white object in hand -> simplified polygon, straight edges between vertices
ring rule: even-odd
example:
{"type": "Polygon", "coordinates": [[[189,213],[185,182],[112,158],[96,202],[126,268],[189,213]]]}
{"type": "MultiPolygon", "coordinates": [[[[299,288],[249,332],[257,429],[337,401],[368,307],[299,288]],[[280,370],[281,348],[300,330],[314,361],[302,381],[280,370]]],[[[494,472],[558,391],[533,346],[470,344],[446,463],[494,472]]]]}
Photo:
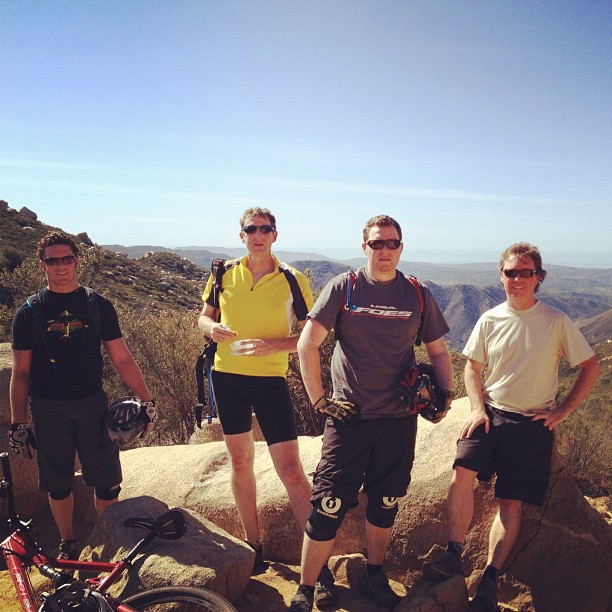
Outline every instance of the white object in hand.
{"type": "Polygon", "coordinates": [[[239,340],[231,343],[230,346],[231,354],[244,356],[253,355],[255,347],[255,343],[249,340],[239,340]]]}

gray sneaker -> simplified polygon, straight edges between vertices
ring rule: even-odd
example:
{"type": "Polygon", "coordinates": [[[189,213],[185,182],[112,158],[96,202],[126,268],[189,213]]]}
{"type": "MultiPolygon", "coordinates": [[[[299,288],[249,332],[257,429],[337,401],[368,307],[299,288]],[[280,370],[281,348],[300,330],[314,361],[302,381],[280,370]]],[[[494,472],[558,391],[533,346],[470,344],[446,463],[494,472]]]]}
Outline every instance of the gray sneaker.
{"type": "Polygon", "coordinates": [[[403,599],[393,591],[386,576],[382,571],[371,576],[364,575],[360,583],[360,590],[362,594],[371,599],[379,606],[392,609],[403,599]]]}
{"type": "Polygon", "coordinates": [[[497,585],[496,581],[488,577],[483,577],[478,585],[476,593],[474,597],[470,602],[468,608],[469,612],[498,612],[497,599],[497,585]]]}
{"type": "Polygon", "coordinates": [[[460,556],[454,553],[446,551],[439,560],[424,565],[423,572],[425,578],[434,582],[441,582],[449,579],[455,576],[464,576],[461,560],[460,556]]]}
{"type": "Polygon", "coordinates": [[[334,605],[337,601],[338,598],[333,576],[327,565],[324,565],[319,575],[315,586],[314,601],[318,608],[334,605]]]}

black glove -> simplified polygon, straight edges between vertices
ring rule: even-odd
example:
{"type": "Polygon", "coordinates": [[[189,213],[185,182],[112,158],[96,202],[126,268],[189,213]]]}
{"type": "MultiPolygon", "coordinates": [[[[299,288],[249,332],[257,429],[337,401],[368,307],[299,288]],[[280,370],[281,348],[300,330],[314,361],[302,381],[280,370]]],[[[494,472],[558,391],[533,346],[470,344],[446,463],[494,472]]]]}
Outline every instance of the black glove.
{"type": "Polygon", "coordinates": [[[433,423],[439,423],[446,415],[450,409],[454,394],[451,392],[436,391],[434,401],[429,402],[427,406],[420,410],[421,416],[433,423]]]}
{"type": "Polygon", "coordinates": [[[312,406],[317,412],[328,415],[341,422],[352,418],[358,414],[358,408],[351,402],[337,400],[323,396],[312,406]]]}
{"type": "Polygon", "coordinates": [[[28,423],[14,423],[10,425],[9,440],[9,446],[16,454],[25,454],[29,460],[33,457],[32,450],[37,450],[37,444],[32,429],[28,423]]]}
{"type": "Polygon", "coordinates": [[[155,423],[157,420],[157,413],[154,399],[146,401],[141,401],[141,413],[147,425],[150,423],[155,423]]]}

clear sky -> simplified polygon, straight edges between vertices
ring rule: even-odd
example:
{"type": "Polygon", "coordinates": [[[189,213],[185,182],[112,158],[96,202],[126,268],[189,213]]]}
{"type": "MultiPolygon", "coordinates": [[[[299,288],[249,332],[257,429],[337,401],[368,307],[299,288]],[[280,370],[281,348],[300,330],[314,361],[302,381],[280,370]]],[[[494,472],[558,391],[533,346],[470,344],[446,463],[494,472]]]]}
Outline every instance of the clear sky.
{"type": "Polygon", "coordinates": [[[39,220],[75,233],[85,231],[99,244],[182,246],[238,246],[238,219],[247,206],[268,206],[278,217],[278,248],[359,255],[363,223],[380,212],[396,217],[404,229],[405,259],[428,261],[494,260],[507,245],[524,239],[540,246],[545,262],[612,267],[612,1],[516,0],[297,1],[244,0],[18,1],[0,0],[0,196],[14,208],[25,206],[37,212],[39,220]]]}

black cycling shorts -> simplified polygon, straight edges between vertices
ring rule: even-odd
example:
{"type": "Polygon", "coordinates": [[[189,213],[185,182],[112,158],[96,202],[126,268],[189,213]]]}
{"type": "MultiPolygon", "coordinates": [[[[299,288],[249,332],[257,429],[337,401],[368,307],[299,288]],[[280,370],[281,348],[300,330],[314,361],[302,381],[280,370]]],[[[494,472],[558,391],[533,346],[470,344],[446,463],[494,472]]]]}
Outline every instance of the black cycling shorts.
{"type": "Polygon", "coordinates": [[[233,435],[248,432],[252,427],[252,415],[254,411],[265,439],[268,445],[298,439],[292,403],[286,379],[282,377],[260,377],[212,371],[213,392],[224,435],[233,435]]]}
{"type": "Polygon", "coordinates": [[[417,429],[417,416],[413,415],[402,418],[382,418],[367,420],[356,420],[340,423],[329,417],[326,421],[323,437],[322,456],[313,479],[313,485],[311,501],[325,497],[339,497],[349,507],[357,506],[359,489],[363,486],[364,492],[372,497],[401,497],[405,495],[411,478],[417,429]]]}
{"type": "Polygon", "coordinates": [[[457,454],[453,467],[458,466],[489,476],[496,474],[495,496],[502,499],[518,500],[536,505],[541,505],[546,493],[550,476],[553,438],[553,432],[543,425],[542,420],[532,421],[530,417],[497,409],[486,405],[485,407],[490,419],[489,435],[485,431],[484,425],[479,426],[469,438],[463,438],[457,441],[457,454]]]}
{"type": "Polygon", "coordinates": [[[70,489],[75,472],[75,450],[78,454],[82,469],[83,481],[86,485],[102,489],[115,487],[121,483],[122,477],[118,446],[110,440],[104,422],[108,406],[106,393],[102,391],[80,400],[60,400],[31,396],[31,404],[34,432],[38,447],[37,456],[39,472],[39,487],[41,491],[52,492],[70,489]]]}

